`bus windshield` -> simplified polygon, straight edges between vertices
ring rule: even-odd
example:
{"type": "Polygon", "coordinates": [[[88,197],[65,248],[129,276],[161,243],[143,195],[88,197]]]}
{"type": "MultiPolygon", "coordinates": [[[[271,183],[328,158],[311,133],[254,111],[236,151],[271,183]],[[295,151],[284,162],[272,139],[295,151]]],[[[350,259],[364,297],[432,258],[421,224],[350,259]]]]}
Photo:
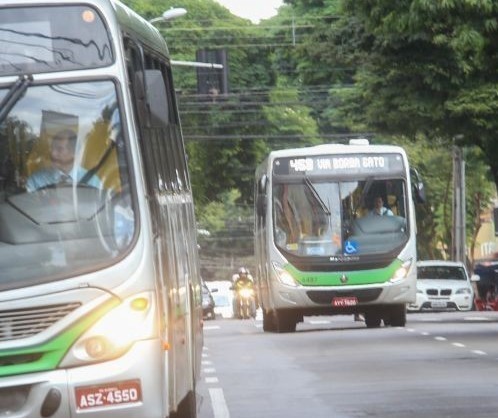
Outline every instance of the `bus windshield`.
{"type": "MultiPolygon", "coordinates": [[[[136,213],[129,188],[131,175],[128,164],[115,83],[108,80],[92,81],[85,82],[25,86],[24,94],[11,104],[0,126],[0,289],[20,287],[69,277],[101,267],[123,253],[131,243],[134,234],[136,213]]],[[[0,102],[13,93],[12,85],[0,90],[0,102]]]]}
{"type": "Polygon", "coordinates": [[[408,241],[407,221],[406,192],[405,180],[401,178],[375,179],[368,177],[355,181],[337,181],[326,177],[314,178],[303,177],[298,179],[281,180],[273,186],[273,209],[274,239],[277,246],[285,252],[302,257],[327,257],[340,256],[357,257],[389,253],[408,241]]]}

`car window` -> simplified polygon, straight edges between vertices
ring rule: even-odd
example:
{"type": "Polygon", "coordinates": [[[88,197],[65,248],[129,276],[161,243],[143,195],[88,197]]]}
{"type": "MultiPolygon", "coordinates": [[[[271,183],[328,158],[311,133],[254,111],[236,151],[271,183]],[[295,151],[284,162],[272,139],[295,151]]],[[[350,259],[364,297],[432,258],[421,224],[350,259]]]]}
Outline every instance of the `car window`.
{"type": "Polygon", "coordinates": [[[467,280],[464,269],[460,267],[446,266],[427,266],[421,267],[419,266],[417,270],[418,272],[418,279],[427,279],[450,280],[461,280],[463,281],[467,280]]]}

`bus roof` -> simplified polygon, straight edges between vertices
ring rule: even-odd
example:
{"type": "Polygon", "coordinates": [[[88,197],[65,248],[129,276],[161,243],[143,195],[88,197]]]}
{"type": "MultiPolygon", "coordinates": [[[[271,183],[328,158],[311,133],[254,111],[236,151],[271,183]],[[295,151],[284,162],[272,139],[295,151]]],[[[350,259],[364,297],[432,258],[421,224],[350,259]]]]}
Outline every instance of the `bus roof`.
{"type": "Polygon", "coordinates": [[[345,144],[331,143],[329,144],[324,144],[308,147],[286,149],[271,151],[269,155],[270,159],[289,156],[308,156],[328,154],[369,153],[380,153],[395,152],[405,155],[405,152],[402,147],[395,145],[376,145],[360,143],[358,144],[345,144]]]}

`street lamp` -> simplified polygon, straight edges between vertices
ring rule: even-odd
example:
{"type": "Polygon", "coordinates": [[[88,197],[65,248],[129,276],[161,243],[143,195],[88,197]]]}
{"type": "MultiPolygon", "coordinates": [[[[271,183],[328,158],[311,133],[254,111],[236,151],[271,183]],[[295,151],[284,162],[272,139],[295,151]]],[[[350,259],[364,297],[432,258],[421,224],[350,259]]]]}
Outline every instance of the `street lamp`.
{"type": "Polygon", "coordinates": [[[149,20],[149,23],[153,23],[172,20],[185,15],[187,12],[187,10],[183,8],[170,8],[170,9],[166,11],[159,17],[149,20]]]}
{"type": "MultiPolygon", "coordinates": [[[[173,7],[163,13],[160,17],[154,18],[148,21],[149,23],[153,24],[159,22],[163,22],[173,20],[186,14],[187,10],[183,8],[173,8],[173,7]]],[[[172,60],[171,63],[177,66],[184,66],[200,68],[223,69],[223,64],[207,63],[200,62],[182,61],[176,61],[172,60]]]]}

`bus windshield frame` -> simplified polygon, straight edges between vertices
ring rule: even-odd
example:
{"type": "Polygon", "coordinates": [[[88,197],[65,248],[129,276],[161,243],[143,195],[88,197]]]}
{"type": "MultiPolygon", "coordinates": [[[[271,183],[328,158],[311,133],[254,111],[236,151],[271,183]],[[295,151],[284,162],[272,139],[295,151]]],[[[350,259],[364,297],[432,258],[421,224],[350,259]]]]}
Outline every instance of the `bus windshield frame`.
{"type": "Polygon", "coordinates": [[[275,159],[273,163],[272,200],[273,237],[276,247],[288,257],[303,262],[307,259],[311,262],[323,261],[330,262],[359,261],[382,257],[392,257],[410,239],[410,226],[406,169],[401,154],[377,154],[324,155],[298,158],[288,157],[275,159]],[[383,209],[375,210],[374,203],[375,199],[381,199],[383,209]]]}

